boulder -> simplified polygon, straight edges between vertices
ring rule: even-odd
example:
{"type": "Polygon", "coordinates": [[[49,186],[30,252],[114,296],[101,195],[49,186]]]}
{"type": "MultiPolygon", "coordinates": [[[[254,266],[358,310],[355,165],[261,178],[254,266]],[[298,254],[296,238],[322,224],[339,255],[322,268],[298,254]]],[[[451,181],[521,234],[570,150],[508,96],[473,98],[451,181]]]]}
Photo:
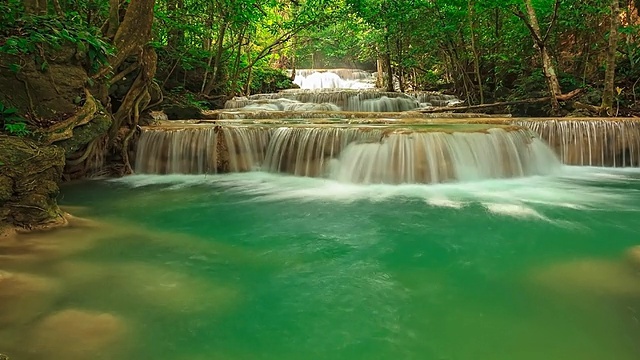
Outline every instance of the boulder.
{"type": "Polygon", "coordinates": [[[65,161],[64,151],[60,148],[55,146],[43,146],[29,139],[10,136],[0,135],[0,227],[11,225],[31,228],[65,222],[56,202],[56,198],[59,192],[58,182],[60,182],[65,161]]]}

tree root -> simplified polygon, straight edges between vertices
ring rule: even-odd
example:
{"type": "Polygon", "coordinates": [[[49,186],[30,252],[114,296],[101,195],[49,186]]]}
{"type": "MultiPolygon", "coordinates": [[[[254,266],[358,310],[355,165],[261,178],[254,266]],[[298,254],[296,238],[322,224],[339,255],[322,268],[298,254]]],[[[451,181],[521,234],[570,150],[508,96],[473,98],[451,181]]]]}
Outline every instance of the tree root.
{"type": "Polygon", "coordinates": [[[28,83],[26,79],[20,78],[16,73],[16,79],[23,83],[25,88],[25,90],[29,103],[29,110],[33,115],[35,112],[35,108],[34,104],[33,99],[30,92],[28,83]]]}
{"type": "Polygon", "coordinates": [[[48,145],[53,143],[71,138],[73,135],[73,129],[79,126],[89,123],[93,118],[98,109],[98,104],[86,88],[85,93],[86,98],[85,103],[81,109],[73,116],[50,127],[44,130],[40,133],[42,141],[48,145]]]}
{"type": "Polygon", "coordinates": [[[87,159],[93,152],[95,148],[97,143],[100,139],[101,138],[97,138],[95,139],[89,143],[84,151],[81,156],[75,159],[66,158],[66,164],[70,166],[75,166],[79,165],[87,159]]]}
{"type": "Polygon", "coordinates": [[[129,174],[134,173],[130,163],[128,151],[129,151],[129,143],[136,131],[139,123],[140,113],[140,109],[146,108],[149,103],[151,98],[148,91],[145,88],[145,92],[139,97],[134,106],[133,117],[133,123],[128,133],[124,138],[121,153],[125,168],[125,171],[129,174]]]}

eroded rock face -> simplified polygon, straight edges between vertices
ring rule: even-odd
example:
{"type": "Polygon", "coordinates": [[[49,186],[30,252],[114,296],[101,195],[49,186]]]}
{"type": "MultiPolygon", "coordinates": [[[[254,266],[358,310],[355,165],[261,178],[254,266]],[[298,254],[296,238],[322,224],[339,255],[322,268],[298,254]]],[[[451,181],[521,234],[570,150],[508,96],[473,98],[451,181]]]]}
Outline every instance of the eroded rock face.
{"type": "Polygon", "coordinates": [[[11,106],[18,108],[21,114],[29,113],[34,121],[43,127],[48,126],[50,121],[68,117],[78,109],[77,97],[82,96],[88,76],[82,64],[83,60],[77,47],[73,45],[55,49],[45,49],[44,53],[48,66],[43,70],[42,65],[37,63],[34,56],[20,58],[16,56],[6,55],[0,56],[0,101],[11,106]],[[22,66],[18,75],[11,71],[9,64],[20,63],[22,66]]]}
{"type": "Polygon", "coordinates": [[[30,336],[28,346],[31,353],[36,355],[43,359],[61,359],[70,360],[112,358],[104,354],[111,354],[117,350],[117,344],[124,339],[127,329],[123,320],[111,314],[70,309],[55,313],[47,317],[35,327],[30,336]]]}
{"type": "Polygon", "coordinates": [[[56,200],[59,190],[58,184],[60,181],[65,161],[63,149],[53,146],[42,146],[29,139],[0,135],[0,228],[7,225],[30,227],[64,221],[57,205],[56,200]]]}

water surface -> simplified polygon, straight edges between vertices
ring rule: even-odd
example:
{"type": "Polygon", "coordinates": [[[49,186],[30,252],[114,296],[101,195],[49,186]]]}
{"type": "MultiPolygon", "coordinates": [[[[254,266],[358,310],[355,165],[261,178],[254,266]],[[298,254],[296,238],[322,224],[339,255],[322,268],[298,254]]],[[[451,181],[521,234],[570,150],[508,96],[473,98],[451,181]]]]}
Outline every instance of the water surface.
{"type": "Polygon", "coordinates": [[[96,228],[62,230],[45,236],[60,247],[27,259],[0,257],[0,269],[53,280],[58,290],[42,291],[43,303],[0,330],[0,339],[0,351],[19,359],[48,359],[53,351],[80,359],[87,354],[68,352],[62,345],[43,348],[41,337],[34,335],[51,314],[71,308],[115,317],[118,323],[102,331],[115,334],[109,343],[93,345],[92,359],[429,359],[494,360],[639,359],[640,353],[640,276],[624,252],[640,242],[640,171],[567,167],[559,176],[435,185],[347,185],[327,180],[255,173],[208,176],[133,176],[116,180],[94,180],[64,187],[61,203],[73,207],[75,214],[100,222],[96,228]]]}

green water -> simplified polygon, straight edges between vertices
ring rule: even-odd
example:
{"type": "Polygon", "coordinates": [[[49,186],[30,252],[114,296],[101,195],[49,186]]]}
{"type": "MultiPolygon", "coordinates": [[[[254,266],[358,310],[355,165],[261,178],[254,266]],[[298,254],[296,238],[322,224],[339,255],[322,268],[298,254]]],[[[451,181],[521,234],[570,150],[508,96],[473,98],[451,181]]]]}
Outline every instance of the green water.
{"type": "MultiPolygon", "coordinates": [[[[15,263],[7,268],[56,277],[64,284],[65,294],[56,298],[45,313],[68,308],[111,313],[124,321],[128,330],[126,338],[86,358],[97,359],[373,359],[556,360],[577,359],[628,360],[640,358],[640,278],[624,255],[625,250],[640,243],[640,171],[567,168],[562,176],[431,186],[355,186],[320,180],[253,173],[218,176],[135,176],[119,180],[97,180],[64,187],[61,204],[87,207],[77,214],[106,223],[108,227],[76,235],[96,239],[85,249],[45,262],[15,263]]],[[[10,348],[3,352],[22,354],[23,349],[10,348]]],[[[29,333],[30,323],[16,333],[29,333]]]]}

